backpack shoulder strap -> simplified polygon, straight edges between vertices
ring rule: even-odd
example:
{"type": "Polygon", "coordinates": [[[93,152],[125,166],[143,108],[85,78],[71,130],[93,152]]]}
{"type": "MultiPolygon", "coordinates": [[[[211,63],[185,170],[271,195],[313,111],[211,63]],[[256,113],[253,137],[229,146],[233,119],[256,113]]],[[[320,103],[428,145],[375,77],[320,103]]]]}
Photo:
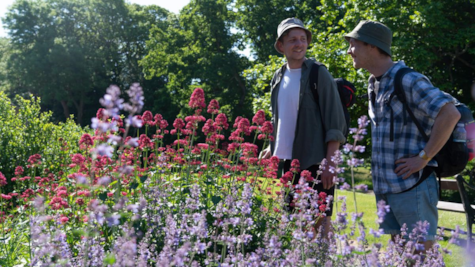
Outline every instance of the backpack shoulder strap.
{"type": "MultiPolygon", "coordinates": [[[[428,141],[429,139],[413,112],[409,107],[407,101],[405,92],[402,81],[404,76],[408,73],[413,72],[415,70],[405,67],[398,70],[395,76],[394,81],[394,90],[390,97],[390,101],[395,95],[402,104],[403,104],[404,108],[408,113],[414,123],[425,140],[428,141]]],[[[391,111],[391,115],[390,136],[392,142],[394,138],[394,120],[392,110],[391,111]]]]}
{"type": "Polygon", "coordinates": [[[321,63],[316,61],[312,65],[309,76],[309,85],[311,90],[314,97],[314,99],[318,106],[318,89],[317,91],[318,85],[318,80],[319,70],[320,66],[326,67],[321,63]]]}

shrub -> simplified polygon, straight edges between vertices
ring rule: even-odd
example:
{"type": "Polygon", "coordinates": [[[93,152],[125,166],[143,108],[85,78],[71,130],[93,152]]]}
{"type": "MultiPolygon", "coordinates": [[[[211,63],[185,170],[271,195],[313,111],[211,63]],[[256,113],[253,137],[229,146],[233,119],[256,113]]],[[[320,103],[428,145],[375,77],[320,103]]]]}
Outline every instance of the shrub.
{"type": "MultiPolygon", "coordinates": [[[[40,154],[42,158],[42,162],[37,167],[34,173],[27,174],[33,177],[48,172],[58,173],[66,164],[69,159],[69,154],[79,149],[77,144],[83,130],[70,119],[64,123],[54,124],[51,120],[51,112],[41,112],[40,107],[40,99],[36,98],[32,96],[30,100],[16,96],[13,102],[6,96],[4,92],[0,92],[0,171],[7,177],[8,181],[15,176],[15,168],[18,166],[27,166],[29,157],[36,154],[40,154]]],[[[3,190],[3,192],[9,192],[13,189],[10,182],[3,190]]]]}

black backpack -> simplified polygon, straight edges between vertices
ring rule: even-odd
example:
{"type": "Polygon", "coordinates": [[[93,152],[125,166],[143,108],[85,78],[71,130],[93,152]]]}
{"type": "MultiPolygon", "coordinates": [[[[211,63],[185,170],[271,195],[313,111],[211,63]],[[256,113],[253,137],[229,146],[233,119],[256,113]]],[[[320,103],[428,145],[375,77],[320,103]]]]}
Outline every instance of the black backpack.
{"type": "MultiPolygon", "coordinates": [[[[350,115],[348,109],[354,105],[356,101],[356,97],[355,95],[356,89],[354,85],[350,82],[343,78],[335,78],[335,83],[336,81],[337,86],[345,117],[347,129],[346,133],[344,133],[346,139],[348,135],[350,126],[350,115]]],[[[317,89],[318,83],[318,71],[321,66],[325,68],[325,65],[319,62],[315,62],[312,66],[309,81],[312,93],[318,106],[318,93],[317,89]]]]}

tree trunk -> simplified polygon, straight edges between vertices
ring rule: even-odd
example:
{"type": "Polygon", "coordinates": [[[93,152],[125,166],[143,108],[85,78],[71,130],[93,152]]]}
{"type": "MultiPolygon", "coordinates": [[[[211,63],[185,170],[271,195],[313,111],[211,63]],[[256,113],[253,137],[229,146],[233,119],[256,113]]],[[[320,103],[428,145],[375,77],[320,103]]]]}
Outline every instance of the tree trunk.
{"type": "Polygon", "coordinates": [[[240,76],[235,72],[234,75],[234,77],[238,83],[239,87],[240,87],[242,92],[241,95],[239,102],[239,105],[242,106],[243,106],[245,100],[246,88],[243,82],[242,81],[240,76]]]}
{"type": "Polygon", "coordinates": [[[63,108],[63,113],[66,119],[68,119],[70,117],[70,113],[69,108],[66,101],[65,100],[61,100],[60,102],[63,108]]]}

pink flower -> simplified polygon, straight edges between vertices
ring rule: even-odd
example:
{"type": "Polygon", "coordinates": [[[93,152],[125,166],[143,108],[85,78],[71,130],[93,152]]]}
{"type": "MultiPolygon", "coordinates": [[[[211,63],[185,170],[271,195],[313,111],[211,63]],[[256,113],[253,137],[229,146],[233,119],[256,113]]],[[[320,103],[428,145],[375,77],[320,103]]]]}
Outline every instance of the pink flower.
{"type": "Polygon", "coordinates": [[[82,198],[78,198],[75,202],[77,202],[75,203],[81,206],[84,205],[84,200],[82,198]]]}
{"type": "Polygon", "coordinates": [[[204,92],[202,88],[196,88],[193,92],[190,98],[189,104],[190,108],[198,109],[207,107],[206,106],[205,101],[204,92]]]}
{"type": "Polygon", "coordinates": [[[139,140],[139,147],[140,149],[149,148],[153,148],[153,144],[150,139],[149,137],[144,134],[141,134],[139,140]]]}
{"type": "Polygon", "coordinates": [[[40,164],[41,162],[40,163],[41,157],[41,155],[37,154],[33,154],[35,155],[30,156],[27,162],[31,164],[31,165],[40,164]]]}
{"type": "Polygon", "coordinates": [[[164,128],[168,127],[168,122],[165,120],[161,120],[159,126],[160,124],[160,129],[166,129],[164,128]]]}
{"type": "Polygon", "coordinates": [[[151,126],[155,125],[154,119],[152,113],[149,111],[145,111],[142,116],[143,123],[147,125],[151,125],[151,126]]]}
{"type": "Polygon", "coordinates": [[[69,220],[70,219],[64,216],[61,216],[60,219],[61,224],[64,224],[68,222],[69,220]]]}
{"type": "Polygon", "coordinates": [[[219,104],[217,100],[213,99],[212,99],[209,104],[208,107],[207,112],[211,114],[218,114],[219,112],[219,104]]]}
{"type": "Polygon", "coordinates": [[[305,181],[310,182],[312,182],[314,180],[312,176],[311,177],[311,172],[307,170],[305,170],[301,172],[301,177],[304,177],[305,181]]]}
{"type": "Polygon", "coordinates": [[[299,172],[300,168],[300,164],[298,159],[294,159],[293,161],[292,159],[291,166],[290,172],[291,171],[296,173],[299,172]]]}
{"type": "Polygon", "coordinates": [[[238,129],[242,131],[245,135],[250,135],[251,131],[250,130],[250,123],[248,119],[246,118],[241,118],[243,119],[239,120],[238,127],[238,129]]]}
{"type": "Polygon", "coordinates": [[[58,210],[63,208],[67,208],[69,207],[67,203],[60,197],[53,197],[50,203],[49,204],[53,210],[58,210]]]}
{"type": "Polygon", "coordinates": [[[219,113],[221,114],[218,114],[215,120],[215,125],[218,130],[224,129],[228,129],[229,125],[227,121],[227,118],[225,114],[223,113],[219,113]]]}
{"type": "Polygon", "coordinates": [[[0,172],[0,187],[3,186],[7,185],[7,180],[5,176],[4,176],[2,172],[0,172]]]}
{"type": "Polygon", "coordinates": [[[175,119],[175,120],[173,124],[173,127],[175,127],[175,129],[182,129],[185,125],[184,121],[182,119],[179,118],[175,119]]]}
{"type": "Polygon", "coordinates": [[[73,154],[71,158],[72,162],[79,165],[84,163],[85,161],[85,157],[80,154],[73,154]]]}
{"type": "Polygon", "coordinates": [[[263,110],[259,110],[254,116],[252,120],[252,122],[258,125],[262,125],[265,121],[265,114],[263,110]]]}
{"type": "Polygon", "coordinates": [[[265,134],[269,134],[273,133],[273,126],[271,122],[269,121],[265,121],[262,126],[261,128],[260,126],[260,131],[265,134]]]}
{"type": "Polygon", "coordinates": [[[82,145],[83,144],[87,146],[92,146],[94,143],[93,139],[90,134],[86,133],[85,134],[84,133],[80,139],[79,144],[80,145],[82,145]]]}
{"type": "Polygon", "coordinates": [[[6,200],[10,200],[12,197],[13,196],[2,194],[0,195],[1,197],[2,198],[6,200]]]}
{"type": "Polygon", "coordinates": [[[202,128],[202,130],[205,135],[209,135],[214,133],[216,130],[216,126],[215,128],[214,123],[212,119],[208,119],[205,124],[202,128]]]}
{"type": "Polygon", "coordinates": [[[106,118],[108,117],[104,116],[104,110],[103,108],[99,108],[96,114],[96,118],[102,121],[104,121],[108,119],[106,118]]]}
{"type": "Polygon", "coordinates": [[[17,176],[21,176],[24,172],[24,170],[22,166],[17,166],[15,169],[15,175],[17,176]]]}
{"type": "Polygon", "coordinates": [[[233,125],[234,128],[238,128],[239,122],[242,118],[243,120],[242,116],[237,116],[233,125]]]}

